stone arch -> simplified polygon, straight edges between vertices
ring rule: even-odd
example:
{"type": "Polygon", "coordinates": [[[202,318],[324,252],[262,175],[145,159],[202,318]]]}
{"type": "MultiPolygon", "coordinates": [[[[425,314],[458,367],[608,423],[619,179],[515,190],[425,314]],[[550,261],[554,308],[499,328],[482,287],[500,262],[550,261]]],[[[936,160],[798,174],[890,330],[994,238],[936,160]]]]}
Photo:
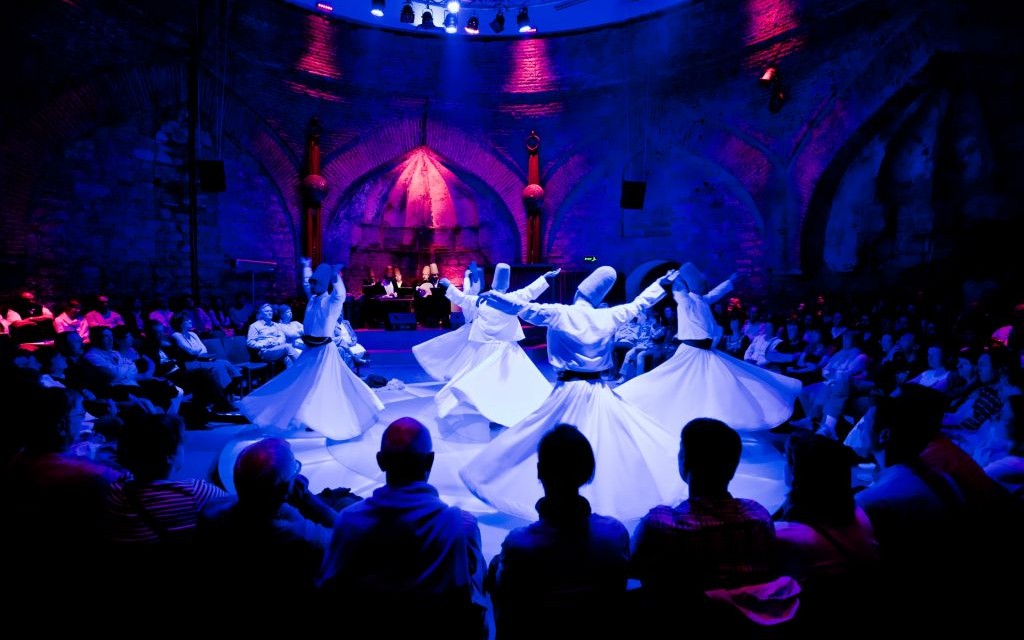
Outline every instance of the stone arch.
{"type": "Polygon", "coordinates": [[[844,76],[847,80],[819,110],[817,116],[806,125],[805,134],[795,146],[788,161],[789,173],[793,182],[797,233],[787,248],[802,268],[815,268],[820,262],[820,256],[807,256],[808,242],[804,236],[818,237],[818,227],[825,225],[819,218],[827,215],[828,208],[838,186],[837,177],[869,135],[873,123],[895,105],[905,106],[915,92],[907,83],[924,69],[935,53],[934,32],[927,26],[929,15],[920,13],[892,39],[875,49],[875,56],[866,60],[860,69],[847,69],[844,76]]]}
{"type": "Polygon", "coordinates": [[[467,132],[441,121],[428,121],[425,132],[422,120],[410,118],[396,121],[385,126],[325,159],[322,171],[329,184],[344,187],[331,190],[323,205],[324,210],[329,212],[327,219],[332,220],[349,189],[362,181],[364,177],[396,161],[423,144],[451,163],[461,171],[479,178],[497,193],[513,220],[519,235],[517,259],[522,259],[526,250],[526,212],[520,196],[526,181],[524,175],[495,154],[494,150],[481,143],[482,136],[467,132]]]}

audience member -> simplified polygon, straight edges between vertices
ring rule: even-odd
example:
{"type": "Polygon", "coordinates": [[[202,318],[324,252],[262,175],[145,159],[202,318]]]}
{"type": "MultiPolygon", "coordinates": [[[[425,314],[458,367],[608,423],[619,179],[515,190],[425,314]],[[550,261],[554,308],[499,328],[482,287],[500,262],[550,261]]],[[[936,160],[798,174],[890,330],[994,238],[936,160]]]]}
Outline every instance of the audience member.
{"type": "Polygon", "coordinates": [[[309,491],[307,479],[299,474],[301,467],[286,439],[267,438],[247,446],[236,459],[233,470],[237,498],[210,503],[200,515],[197,531],[197,544],[203,557],[204,571],[216,591],[246,601],[258,601],[270,593],[286,591],[296,597],[309,599],[314,593],[315,583],[337,513],[309,491]]]}
{"type": "MultiPolygon", "coordinates": [[[[112,328],[117,326],[126,325],[125,321],[121,314],[111,309],[109,305],[109,298],[106,294],[101,294],[96,297],[94,308],[85,314],[85,319],[90,327],[97,326],[107,326],[112,328]]],[[[141,331],[141,326],[136,330],[141,331]]]]}
{"type": "Polygon", "coordinates": [[[374,631],[382,637],[411,637],[424,634],[431,637],[486,639],[485,600],[482,590],[486,562],[482,554],[480,532],[475,516],[441,501],[435,488],[427,482],[435,458],[428,429],[413,418],[403,417],[390,423],[383,435],[377,461],[386,478],[385,485],[375,490],[371,496],[344,509],[338,516],[320,578],[326,603],[337,603],[373,622],[374,631]]]}
{"type": "Polygon", "coordinates": [[[501,552],[492,559],[487,581],[493,604],[496,623],[496,638],[528,638],[611,637],[626,630],[623,625],[630,535],[618,519],[592,513],[590,504],[578,491],[594,478],[595,458],[589,442],[574,426],[561,424],[546,433],[538,447],[537,476],[544,488],[544,497],[537,504],[538,522],[510,531],[502,544],[501,552]],[[537,619],[546,621],[538,626],[537,619]]]}
{"type": "Polygon", "coordinates": [[[256,321],[249,325],[246,342],[247,347],[254,353],[260,361],[269,363],[282,362],[285,367],[291,367],[301,353],[289,344],[285,335],[278,324],[273,321],[274,307],[269,303],[263,303],[258,308],[256,321]]]}
{"type": "Polygon", "coordinates": [[[799,614],[802,629],[824,631],[838,616],[842,616],[859,631],[872,632],[877,621],[872,615],[879,608],[875,596],[878,573],[879,553],[873,530],[866,513],[855,504],[852,486],[851,466],[854,460],[847,448],[834,440],[819,435],[797,432],[788,439],[786,448],[788,493],[786,501],[774,516],[781,572],[796,579],[801,584],[801,606],[799,614]],[[844,615],[852,611],[857,613],[852,616],[844,615]]]}
{"type": "MultiPolygon", "coordinates": [[[[733,497],[728,489],[740,460],[743,442],[737,432],[719,420],[697,417],[682,428],[678,457],[680,475],[689,487],[689,498],[675,507],[667,505],[654,507],[640,522],[632,535],[632,574],[641,581],[643,606],[650,611],[656,629],[677,629],[680,615],[706,613],[709,608],[708,590],[733,589],[765,584],[777,579],[775,529],[771,516],[764,506],[753,500],[733,497]]],[[[781,618],[792,617],[793,611],[790,606],[781,618]]]]}

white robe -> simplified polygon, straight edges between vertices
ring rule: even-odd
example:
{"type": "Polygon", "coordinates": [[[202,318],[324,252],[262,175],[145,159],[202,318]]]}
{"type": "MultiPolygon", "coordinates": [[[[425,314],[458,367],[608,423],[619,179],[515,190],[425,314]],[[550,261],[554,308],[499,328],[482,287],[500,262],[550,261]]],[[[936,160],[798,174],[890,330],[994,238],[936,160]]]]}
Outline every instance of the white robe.
{"type": "MultiPolygon", "coordinates": [[[[436,337],[413,346],[412,352],[417,361],[430,377],[438,381],[447,382],[471,360],[474,347],[469,341],[470,330],[477,315],[475,300],[480,291],[480,283],[471,286],[468,271],[463,283],[462,293],[466,296],[472,296],[475,303],[461,308],[466,322],[454,331],[446,332],[436,337]]],[[[448,299],[453,298],[446,292],[448,299]]],[[[450,292],[454,287],[447,287],[450,292]]]]}
{"type": "MultiPolygon", "coordinates": [[[[326,345],[318,346],[307,345],[292,367],[286,369],[238,402],[241,413],[256,425],[283,433],[308,427],[334,440],[346,440],[360,435],[375,423],[384,406],[375,393],[345,364],[333,342],[329,340],[326,345]]],[[[304,335],[331,338],[342,312],[346,293],[343,286],[331,292],[311,296],[307,304],[304,320],[304,335]]]]}
{"type": "MultiPolygon", "coordinates": [[[[676,504],[688,495],[677,468],[678,440],[669,435],[650,417],[628,403],[600,379],[560,381],[538,410],[500,434],[459,472],[462,479],[473,494],[500,511],[529,520],[536,520],[535,504],[544,494],[537,477],[537,446],[549,429],[563,422],[574,426],[587,437],[595,453],[596,469],[594,481],[581,489],[581,494],[589,500],[594,512],[627,520],[641,517],[658,504],[676,504]]],[[[534,303],[522,306],[519,315],[533,324],[547,326],[548,359],[558,371],[597,373],[611,366],[615,330],[643,309],[651,306],[665,294],[662,286],[657,281],[630,303],[596,310],[584,302],[571,305],[534,303]]]]}
{"type": "MultiPolygon", "coordinates": [[[[477,315],[471,326],[464,363],[435,397],[439,417],[443,419],[460,407],[471,408],[491,422],[507,426],[520,421],[540,405],[551,392],[551,384],[517,343],[525,337],[518,318],[504,313],[486,305],[477,309],[477,315]]],[[[548,289],[547,278],[541,277],[529,285],[508,295],[524,303],[530,302],[548,289]]],[[[448,287],[447,297],[461,307],[476,306],[477,296],[464,294],[453,287],[448,287]]]]}
{"type": "MultiPolygon", "coordinates": [[[[616,389],[621,396],[653,417],[672,435],[678,437],[686,423],[695,418],[704,417],[719,419],[737,431],[749,431],[767,429],[785,422],[792,414],[795,401],[802,388],[800,381],[734,358],[713,348],[704,349],[681,343],[673,356],[659,366],[628,381],[616,389]]],[[[727,280],[706,295],[674,292],[678,310],[678,339],[683,340],[714,339],[719,332],[709,305],[732,289],[732,282],[727,280]]]]}

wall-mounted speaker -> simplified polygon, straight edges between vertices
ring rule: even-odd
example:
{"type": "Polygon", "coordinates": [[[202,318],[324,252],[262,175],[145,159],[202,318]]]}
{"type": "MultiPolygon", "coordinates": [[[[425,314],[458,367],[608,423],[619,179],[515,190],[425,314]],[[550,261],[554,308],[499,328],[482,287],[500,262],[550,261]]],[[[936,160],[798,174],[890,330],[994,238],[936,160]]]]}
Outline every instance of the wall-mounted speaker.
{"type": "Polygon", "coordinates": [[[202,192],[222,192],[226,191],[226,178],[223,160],[197,160],[197,171],[199,182],[199,190],[202,192]]]}
{"type": "Polygon", "coordinates": [[[620,208],[625,209],[643,209],[644,205],[647,184],[646,181],[641,181],[623,180],[620,201],[620,208]]]}

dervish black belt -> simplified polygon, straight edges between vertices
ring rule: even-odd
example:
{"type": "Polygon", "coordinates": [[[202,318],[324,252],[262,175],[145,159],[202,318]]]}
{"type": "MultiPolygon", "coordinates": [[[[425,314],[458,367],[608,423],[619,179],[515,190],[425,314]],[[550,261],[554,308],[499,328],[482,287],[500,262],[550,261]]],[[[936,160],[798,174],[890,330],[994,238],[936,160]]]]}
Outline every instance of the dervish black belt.
{"type": "Polygon", "coordinates": [[[558,371],[558,381],[583,380],[597,380],[602,378],[602,372],[589,372],[566,370],[558,371]]]}
{"type": "Polygon", "coordinates": [[[322,346],[333,341],[330,337],[310,336],[306,335],[302,337],[303,343],[311,347],[317,347],[322,346]]]}
{"type": "Polygon", "coordinates": [[[708,350],[712,348],[713,340],[709,338],[707,339],[683,339],[679,340],[679,343],[701,349],[708,350]]]}

